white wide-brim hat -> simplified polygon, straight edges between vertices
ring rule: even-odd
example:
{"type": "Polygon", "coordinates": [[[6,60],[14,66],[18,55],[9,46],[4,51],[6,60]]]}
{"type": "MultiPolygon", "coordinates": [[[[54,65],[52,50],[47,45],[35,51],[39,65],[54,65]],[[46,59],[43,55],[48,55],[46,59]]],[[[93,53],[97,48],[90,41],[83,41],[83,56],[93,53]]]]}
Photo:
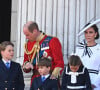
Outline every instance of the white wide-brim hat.
{"type": "Polygon", "coordinates": [[[100,19],[98,19],[94,21],[81,30],[78,34],[79,37],[82,33],[95,24],[100,23],[100,19]]]}

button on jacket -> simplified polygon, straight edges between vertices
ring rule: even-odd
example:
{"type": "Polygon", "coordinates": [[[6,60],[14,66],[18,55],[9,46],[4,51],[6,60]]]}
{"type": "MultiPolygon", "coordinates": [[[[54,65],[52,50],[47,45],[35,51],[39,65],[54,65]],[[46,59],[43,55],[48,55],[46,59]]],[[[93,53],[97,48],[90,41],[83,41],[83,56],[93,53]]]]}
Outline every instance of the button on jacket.
{"type": "Polygon", "coordinates": [[[7,68],[2,60],[0,60],[0,90],[24,90],[24,82],[23,75],[20,64],[17,63],[12,61],[11,62],[10,68],[8,70],[7,68]]]}

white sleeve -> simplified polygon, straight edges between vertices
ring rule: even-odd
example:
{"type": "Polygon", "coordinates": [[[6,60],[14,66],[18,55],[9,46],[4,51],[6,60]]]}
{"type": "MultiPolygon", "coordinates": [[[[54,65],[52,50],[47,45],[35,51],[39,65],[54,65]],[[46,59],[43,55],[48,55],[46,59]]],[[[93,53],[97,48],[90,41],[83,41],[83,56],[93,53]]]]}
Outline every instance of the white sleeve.
{"type": "Polygon", "coordinates": [[[100,88],[100,69],[99,72],[97,76],[97,78],[96,76],[94,80],[94,84],[97,88],[99,86],[100,88]]]}

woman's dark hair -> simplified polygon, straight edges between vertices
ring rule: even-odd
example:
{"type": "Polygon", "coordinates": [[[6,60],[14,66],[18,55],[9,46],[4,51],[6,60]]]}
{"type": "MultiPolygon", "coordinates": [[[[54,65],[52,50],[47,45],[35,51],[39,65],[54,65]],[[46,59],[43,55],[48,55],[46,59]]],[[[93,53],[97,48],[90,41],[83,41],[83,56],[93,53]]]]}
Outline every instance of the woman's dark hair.
{"type": "MultiPolygon", "coordinates": [[[[97,39],[99,38],[99,34],[97,25],[95,24],[91,26],[92,29],[93,27],[93,29],[97,34],[98,35],[94,38],[97,39]]],[[[89,23],[85,25],[85,27],[89,25],[90,24],[92,23],[89,23]]]]}
{"type": "Polygon", "coordinates": [[[69,65],[74,66],[81,65],[82,63],[80,57],[76,55],[71,55],[68,60],[69,64],[69,65]]]}

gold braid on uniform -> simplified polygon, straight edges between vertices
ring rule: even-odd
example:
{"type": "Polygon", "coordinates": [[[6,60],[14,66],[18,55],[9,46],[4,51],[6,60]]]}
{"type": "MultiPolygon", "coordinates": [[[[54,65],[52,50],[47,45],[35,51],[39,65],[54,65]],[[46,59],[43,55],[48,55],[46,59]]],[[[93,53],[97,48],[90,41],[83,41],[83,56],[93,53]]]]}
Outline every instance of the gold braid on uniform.
{"type": "Polygon", "coordinates": [[[29,56],[33,53],[32,58],[29,57],[29,62],[30,61],[32,63],[35,56],[35,54],[39,52],[40,48],[39,42],[43,39],[45,35],[42,33],[37,37],[36,42],[33,46],[32,50],[30,51],[28,51],[27,44],[27,42],[26,42],[24,47],[25,53],[29,56]]]}

